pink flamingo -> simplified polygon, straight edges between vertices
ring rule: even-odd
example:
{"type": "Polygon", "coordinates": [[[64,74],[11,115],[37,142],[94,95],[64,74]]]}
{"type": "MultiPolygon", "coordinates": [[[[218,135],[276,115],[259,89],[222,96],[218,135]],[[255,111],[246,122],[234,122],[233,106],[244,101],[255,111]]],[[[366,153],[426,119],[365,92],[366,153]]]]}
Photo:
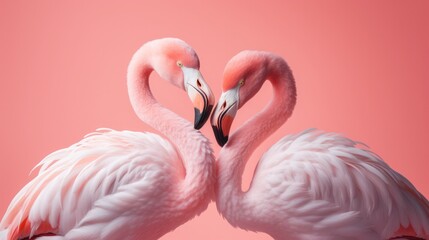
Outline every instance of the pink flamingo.
{"type": "Polygon", "coordinates": [[[129,95],[133,107],[139,118],[168,137],[169,141],[156,134],[126,131],[103,130],[90,134],[78,143],[50,154],[39,164],[40,168],[39,174],[18,193],[11,203],[1,222],[2,235],[0,239],[35,239],[42,240],[77,239],[81,240],[108,239],[156,239],[179,226],[206,209],[214,194],[214,158],[209,141],[186,120],[161,106],[153,97],[148,84],[149,75],[154,70],[164,79],[182,89],[186,89],[196,108],[195,128],[200,128],[208,118],[214,103],[214,96],[199,71],[199,60],[194,50],[182,40],[169,38],[147,42],[135,53],[129,65],[127,77],[129,95]]]}
{"type": "Polygon", "coordinates": [[[376,155],[368,150],[358,146],[357,142],[334,133],[326,133],[310,130],[294,135],[286,136],[268,150],[260,160],[247,193],[241,190],[241,178],[245,165],[255,148],[277,129],[291,116],[296,100],[296,89],[293,75],[286,62],[280,57],[268,52],[252,51],[243,51],[231,59],[225,68],[223,83],[223,92],[210,120],[218,142],[223,147],[218,158],[218,183],[216,189],[216,201],[219,212],[234,226],[248,230],[264,232],[276,239],[414,239],[429,238],[429,203],[414,187],[408,180],[392,169],[376,155]],[[230,128],[237,111],[251,98],[256,94],[267,79],[273,86],[273,99],[266,108],[245,123],[228,139],[230,128]]]}

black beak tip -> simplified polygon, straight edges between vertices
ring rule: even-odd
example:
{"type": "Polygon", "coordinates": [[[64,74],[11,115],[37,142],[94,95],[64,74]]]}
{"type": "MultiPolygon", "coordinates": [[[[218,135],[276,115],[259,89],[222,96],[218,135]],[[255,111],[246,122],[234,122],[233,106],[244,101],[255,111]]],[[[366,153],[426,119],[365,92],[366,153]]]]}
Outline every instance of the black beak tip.
{"type": "Polygon", "coordinates": [[[215,126],[212,126],[215,137],[218,144],[222,147],[226,144],[228,140],[228,136],[224,136],[221,130],[215,126]]]}
{"type": "Polygon", "coordinates": [[[207,121],[213,108],[213,105],[208,105],[208,106],[204,108],[203,112],[201,113],[199,109],[195,108],[194,109],[194,117],[195,115],[194,124],[194,128],[197,129],[201,129],[207,121]]]}

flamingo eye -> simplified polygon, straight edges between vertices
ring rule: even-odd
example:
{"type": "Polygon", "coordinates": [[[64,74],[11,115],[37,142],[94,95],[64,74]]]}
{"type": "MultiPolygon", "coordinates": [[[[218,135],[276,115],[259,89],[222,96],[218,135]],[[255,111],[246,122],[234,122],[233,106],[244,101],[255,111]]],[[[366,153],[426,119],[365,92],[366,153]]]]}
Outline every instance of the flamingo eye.
{"type": "Polygon", "coordinates": [[[243,86],[245,82],[244,79],[241,79],[239,82],[239,86],[243,86]]]}
{"type": "Polygon", "coordinates": [[[182,67],[183,67],[183,63],[181,61],[177,61],[177,66],[182,67]]]}

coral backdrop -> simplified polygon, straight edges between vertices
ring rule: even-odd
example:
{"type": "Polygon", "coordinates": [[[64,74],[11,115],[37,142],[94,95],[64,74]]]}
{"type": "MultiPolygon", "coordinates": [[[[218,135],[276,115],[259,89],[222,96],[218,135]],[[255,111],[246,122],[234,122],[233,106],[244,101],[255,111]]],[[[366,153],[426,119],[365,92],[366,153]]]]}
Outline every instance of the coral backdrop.
{"type": "MultiPolygon", "coordinates": [[[[257,159],[272,144],[282,136],[312,127],[339,132],[367,144],[396,170],[406,176],[425,196],[429,198],[429,155],[428,150],[429,120],[429,3],[425,1],[262,1],[127,1],[122,4],[105,1],[41,1],[2,1],[0,9],[0,103],[2,113],[0,129],[1,152],[0,161],[0,216],[4,213],[11,199],[24,184],[30,180],[29,171],[48,153],[76,142],[83,136],[99,127],[140,131],[153,131],[149,127],[139,121],[129,104],[125,80],[127,64],[135,50],[145,41],[166,36],[175,36],[183,39],[195,48],[200,57],[202,72],[218,98],[224,64],[242,49],[256,49],[272,51],[284,56],[294,71],[298,89],[298,102],[292,118],[256,152],[244,175],[243,189],[248,187],[257,159]]],[[[206,212],[161,239],[270,239],[267,235],[234,229],[217,213],[213,202],[206,212]]],[[[194,111],[185,93],[155,79],[151,82],[155,93],[162,103],[191,120],[194,111]]],[[[241,111],[233,125],[233,130],[269,101],[271,89],[267,85],[257,97],[241,111]]],[[[206,125],[201,131],[215,143],[210,126],[206,125]]]]}

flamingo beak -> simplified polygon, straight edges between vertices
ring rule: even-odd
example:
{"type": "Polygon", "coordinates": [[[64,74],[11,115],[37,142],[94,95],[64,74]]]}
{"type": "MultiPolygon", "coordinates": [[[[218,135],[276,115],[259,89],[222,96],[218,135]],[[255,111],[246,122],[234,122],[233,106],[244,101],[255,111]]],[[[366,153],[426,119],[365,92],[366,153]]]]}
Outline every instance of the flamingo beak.
{"type": "Polygon", "coordinates": [[[237,112],[238,108],[238,103],[237,99],[231,98],[228,99],[228,94],[223,94],[220,99],[220,100],[216,106],[214,111],[211,117],[211,124],[218,144],[223,147],[227,143],[231,126],[237,112]]]}
{"type": "Polygon", "coordinates": [[[197,69],[187,68],[183,67],[182,69],[184,73],[185,83],[185,87],[187,91],[189,97],[193,103],[194,107],[194,128],[199,129],[205,124],[209,117],[214,105],[215,101],[214,95],[207,83],[205,81],[201,74],[197,69]]]}

